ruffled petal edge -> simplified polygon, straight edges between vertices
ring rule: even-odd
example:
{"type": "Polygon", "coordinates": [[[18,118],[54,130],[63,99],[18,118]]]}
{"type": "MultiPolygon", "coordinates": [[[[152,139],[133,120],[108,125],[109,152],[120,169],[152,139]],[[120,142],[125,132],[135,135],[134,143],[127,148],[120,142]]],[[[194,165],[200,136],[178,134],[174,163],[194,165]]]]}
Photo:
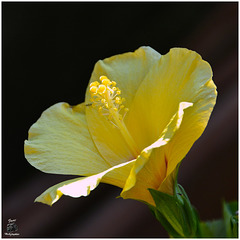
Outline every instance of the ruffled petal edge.
{"type": "Polygon", "coordinates": [[[62,182],[51,187],[44,192],[38,197],[35,200],[35,202],[40,202],[51,206],[59,200],[62,196],[63,195],[70,196],[76,198],[83,196],[88,196],[92,190],[94,190],[98,185],[101,181],[104,176],[111,171],[119,169],[129,164],[135,163],[136,159],[134,159],[134,160],[117,165],[102,172],[88,177],[81,177],[62,182]]]}
{"type": "Polygon", "coordinates": [[[153,149],[161,147],[165,145],[171,140],[175,133],[179,128],[183,119],[184,114],[184,110],[194,105],[192,104],[194,103],[186,102],[180,102],[179,105],[178,110],[173,116],[163,131],[159,139],[149,146],[144,149],[141,153],[136,160],[136,161],[130,172],[129,176],[123,189],[121,193],[122,198],[127,198],[127,192],[131,190],[134,186],[137,180],[137,176],[138,172],[142,169],[147,162],[151,154],[153,149]]]}

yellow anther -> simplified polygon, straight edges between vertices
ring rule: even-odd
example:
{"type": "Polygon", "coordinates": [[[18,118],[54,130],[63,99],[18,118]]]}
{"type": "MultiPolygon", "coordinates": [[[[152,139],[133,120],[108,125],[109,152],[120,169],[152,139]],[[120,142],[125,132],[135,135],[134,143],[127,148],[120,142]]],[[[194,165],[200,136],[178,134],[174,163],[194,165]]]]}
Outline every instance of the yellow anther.
{"type": "Polygon", "coordinates": [[[103,75],[104,76],[100,76],[99,80],[100,79],[101,82],[103,79],[109,79],[107,77],[103,75]]]}
{"type": "Polygon", "coordinates": [[[105,103],[107,101],[105,99],[101,99],[101,103],[105,103]]]}
{"type": "Polygon", "coordinates": [[[108,103],[105,103],[105,107],[108,109],[109,108],[108,103]]]}
{"type": "Polygon", "coordinates": [[[127,112],[130,110],[127,108],[125,108],[124,111],[127,112]]]}
{"type": "Polygon", "coordinates": [[[106,90],[106,86],[101,84],[101,85],[98,86],[98,88],[97,92],[100,93],[104,93],[106,90]]]}
{"type": "Polygon", "coordinates": [[[116,113],[118,110],[116,107],[112,109],[115,111],[116,113]]]}
{"type": "Polygon", "coordinates": [[[122,103],[121,102],[121,98],[120,97],[116,97],[115,99],[115,103],[118,104],[122,103]]]}
{"type": "Polygon", "coordinates": [[[121,104],[120,109],[123,109],[124,107],[124,105],[122,105],[121,104]]]}
{"type": "Polygon", "coordinates": [[[116,94],[117,93],[119,96],[121,94],[121,90],[117,90],[116,94]]]}
{"type": "Polygon", "coordinates": [[[108,88],[109,92],[112,94],[115,92],[110,88],[108,88]]]}
{"type": "Polygon", "coordinates": [[[99,84],[99,82],[95,81],[96,82],[92,82],[90,85],[90,89],[92,86],[98,86],[99,84]]]}
{"type": "Polygon", "coordinates": [[[99,112],[101,112],[103,108],[100,106],[98,109],[99,112]]]}
{"type": "Polygon", "coordinates": [[[103,79],[102,81],[102,85],[103,84],[106,86],[111,84],[111,81],[108,79],[103,79]]]}
{"type": "Polygon", "coordinates": [[[111,82],[113,87],[117,86],[116,85],[116,82],[114,81],[111,82]]]}
{"type": "Polygon", "coordinates": [[[118,89],[115,87],[113,87],[112,90],[115,91],[118,89]]]}
{"type": "Polygon", "coordinates": [[[95,93],[97,92],[98,88],[96,86],[92,86],[91,88],[90,86],[90,92],[95,93]]]}

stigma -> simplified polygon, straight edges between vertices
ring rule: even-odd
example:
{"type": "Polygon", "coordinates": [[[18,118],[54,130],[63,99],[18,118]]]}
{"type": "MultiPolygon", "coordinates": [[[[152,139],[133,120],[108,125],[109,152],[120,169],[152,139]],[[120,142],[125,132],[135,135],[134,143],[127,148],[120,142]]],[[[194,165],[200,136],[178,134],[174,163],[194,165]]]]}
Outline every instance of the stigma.
{"type": "Polygon", "coordinates": [[[129,147],[135,159],[140,153],[139,149],[124,123],[124,118],[129,110],[129,109],[124,106],[123,103],[125,99],[121,97],[121,91],[116,85],[118,84],[114,81],[110,81],[106,76],[101,76],[98,81],[92,82],[89,89],[91,96],[91,104],[88,105],[98,110],[99,114],[107,117],[109,121],[113,124],[114,127],[118,128],[129,147]]]}

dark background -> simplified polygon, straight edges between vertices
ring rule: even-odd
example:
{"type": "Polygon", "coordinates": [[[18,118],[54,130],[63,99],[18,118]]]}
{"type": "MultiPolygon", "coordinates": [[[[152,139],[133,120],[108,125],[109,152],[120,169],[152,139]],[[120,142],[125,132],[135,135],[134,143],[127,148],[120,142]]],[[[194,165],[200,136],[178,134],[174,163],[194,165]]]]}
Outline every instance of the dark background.
{"type": "Polygon", "coordinates": [[[33,203],[34,199],[50,186],[73,177],[69,176],[45,174],[32,167],[24,158],[23,143],[27,136],[29,127],[37,120],[45,109],[58,102],[64,101],[74,105],[84,101],[84,93],[93,68],[96,61],[117,54],[136,50],[140,46],[149,45],[162,54],[166,54],[171,47],[185,47],[198,52],[213,68],[214,80],[218,88],[218,98],[217,103],[205,132],[195,144],[183,162],[180,169],[179,181],[185,188],[194,206],[198,209],[202,220],[221,218],[221,204],[223,200],[236,200],[238,195],[237,177],[238,171],[238,64],[238,2],[207,3],[209,2],[193,3],[135,3],[93,3],[62,3],[26,3],[2,2],[2,150],[2,225],[3,238],[9,218],[17,220],[19,237],[167,237],[166,232],[154,218],[146,206],[136,201],[116,199],[121,189],[103,183],[87,197],[78,199],[64,197],[52,207],[38,203],[33,203]]]}

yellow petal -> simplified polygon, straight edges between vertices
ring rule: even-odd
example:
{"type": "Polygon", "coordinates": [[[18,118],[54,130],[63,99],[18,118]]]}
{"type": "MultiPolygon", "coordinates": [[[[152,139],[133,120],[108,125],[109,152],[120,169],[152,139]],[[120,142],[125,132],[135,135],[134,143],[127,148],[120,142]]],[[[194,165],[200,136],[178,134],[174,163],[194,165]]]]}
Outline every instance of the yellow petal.
{"type": "Polygon", "coordinates": [[[130,174],[127,180],[121,195],[124,198],[132,198],[144,201],[154,205],[154,202],[149,192],[148,193],[148,188],[158,189],[160,185],[166,176],[167,168],[164,150],[163,147],[172,139],[174,135],[180,127],[183,119],[185,109],[192,107],[192,103],[183,102],[179,104],[178,111],[173,115],[168,124],[163,131],[159,139],[149,146],[142,151],[131,170],[130,174]],[[152,150],[157,149],[154,151],[152,150]]]}
{"type": "Polygon", "coordinates": [[[29,131],[29,138],[25,142],[25,155],[30,164],[44,172],[61,174],[86,175],[94,174],[107,169],[110,167],[99,154],[92,140],[88,130],[85,115],[84,104],[80,104],[74,107],[70,107],[67,103],[58,103],[46,110],[35,124],[33,124],[29,131]]]}
{"type": "Polygon", "coordinates": [[[206,127],[212,111],[216,101],[216,88],[212,80],[210,80],[204,84],[199,92],[194,104],[193,107],[186,111],[183,121],[180,127],[169,144],[165,146],[166,157],[168,160],[168,165],[167,176],[174,170],[176,166],[185,156],[192,146],[195,141],[200,137],[206,127]]]}
{"type": "MultiPolygon", "coordinates": [[[[34,201],[39,202],[41,202],[50,205],[50,206],[60,199],[59,198],[63,195],[63,194],[69,196],[76,198],[78,197],[85,196],[89,195],[91,191],[95,189],[98,185],[104,176],[112,172],[117,171],[118,173],[121,172],[125,172],[125,169],[130,169],[135,160],[133,160],[133,161],[125,163],[123,163],[108,169],[107,170],[89,177],[82,177],[66,181],[63,182],[53,186],[48,189],[43,193],[34,201]]],[[[110,179],[114,174],[112,175],[110,174],[110,178],[105,178],[109,180],[104,182],[111,183],[112,183],[110,179]]]]}
{"type": "MultiPolygon", "coordinates": [[[[159,187],[158,190],[162,192],[166,193],[170,195],[173,195],[174,193],[174,186],[178,171],[178,170],[176,167],[168,176],[166,173],[166,176],[159,187]]],[[[167,163],[166,166],[167,168],[167,163]]]]}
{"type": "MultiPolygon", "coordinates": [[[[114,56],[97,62],[94,68],[90,81],[90,83],[98,80],[101,75],[106,75],[111,81],[115,81],[122,92],[122,96],[127,100],[123,104],[131,109],[130,105],[139,86],[151,67],[158,61],[161,55],[149,47],[142,47],[134,52],[114,56]]],[[[121,133],[105,116],[100,116],[96,109],[88,107],[86,113],[89,129],[93,139],[99,151],[105,159],[108,159],[109,163],[113,166],[123,161],[133,160],[136,156],[133,155],[121,133]]],[[[90,102],[89,86],[86,92],[86,102],[90,102]]]]}
{"type": "MultiPolygon", "coordinates": [[[[153,142],[157,140],[171,117],[176,112],[180,102],[190,102],[194,104],[199,101],[201,92],[204,92],[206,88],[205,85],[211,80],[212,74],[211,68],[209,64],[202,60],[201,56],[195,52],[181,48],[172,48],[168,54],[161,56],[160,60],[152,68],[140,86],[133,101],[132,108],[126,121],[126,125],[137,144],[142,150],[153,142]]],[[[216,97],[215,92],[212,97],[216,97]]],[[[211,113],[211,106],[209,110],[211,113]]]]}
{"type": "Polygon", "coordinates": [[[173,194],[173,188],[176,175],[176,169],[177,165],[185,156],[190,149],[192,145],[202,133],[206,126],[210,116],[213,107],[215,103],[215,87],[212,81],[205,84],[204,91],[199,92],[199,100],[191,107],[184,111],[184,116],[178,129],[174,133],[169,141],[161,147],[153,150],[149,158],[145,159],[145,165],[140,167],[140,171],[135,170],[138,163],[138,158],[126,184],[130,189],[125,192],[123,190],[122,194],[123,198],[132,198],[144,201],[150,204],[155,205],[153,200],[147,189],[152,188],[169,194],[173,194]]]}
{"type": "Polygon", "coordinates": [[[160,186],[156,189],[172,194],[172,188],[173,182],[171,177],[177,165],[184,157],[190,149],[193,143],[200,137],[206,126],[215,103],[217,94],[215,85],[212,80],[212,73],[211,68],[197,53],[184,49],[172,49],[169,54],[161,57],[158,66],[154,66],[149,74],[139,88],[133,103],[134,108],[130,113],[128,120],[126,124],[132,135],[136,140],[138,145],[146,148],[150,144],[156,140],[177,107],[180,101],[192,102],[193,106],[184,111],[184,117],[180,126],[167,144],[160,148],[158,161],[151,156],[142,169],[137,175],[131,174],[129,180],[131,176],[133,182],[130,186],[135,186],[127,192],[123,192],[123,197],[139,198],[145,201],[151,201],[149,194],[147,197],[142,193],[138,197],[138,193],[143,187],[140,183],[140,179],[149,178],[151,172],[154,172],[151,187],[157,186],[153,180],[158,179],[160,186]],[[161,171],[164,173],[156,177],[156,171],[161,171]],[[165,179],[161,178],[165,173],[165,179]],[[139,121],[133,119],[136,117],[139,121]],[[136,181],[134,185],[134,176],[136,181]],[[164,160],[166,166],[163,165],[164,160]]]}
{"type": "Polygon", "coordinates": [[[165,178],[167,170],[166,168],[165,157],[163,147],[159,147],[161,148],[156,148],[152,149],[149,157],[141,169],[138,173],[131,171],[129,176],[128,181],[125,186],[125,187],[121,193],[121,197],[125,199],[134,199],[146,202],[149,204],[155,205],[154,201],[151,195],[148,190],[149,188],[154,189],[158,189],[160,184],[162,183],[165,178]]]}

